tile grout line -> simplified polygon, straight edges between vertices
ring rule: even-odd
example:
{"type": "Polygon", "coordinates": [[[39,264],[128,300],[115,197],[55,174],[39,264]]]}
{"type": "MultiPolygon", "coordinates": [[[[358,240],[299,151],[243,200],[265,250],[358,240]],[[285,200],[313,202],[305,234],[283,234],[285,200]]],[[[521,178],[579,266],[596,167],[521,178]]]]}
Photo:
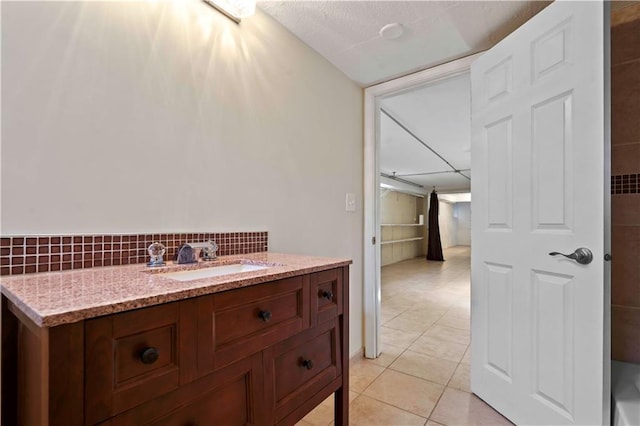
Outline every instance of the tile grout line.
{"type": "MultiPolygon", "coordinates": [[[[368,389],[386,370],[390,370],[438,385],[444,387],[428,416],[424,424],[429,422],[433,413],[437,407],[455,374],[458,369],[463,362],[462,362],[466,353],[470,347],[470,342],[466,344],[467,347],[461,357],[456,361],[422,353],[420,352],[411,350],[411,346],[435,326],[446,327],[457,330],[466,331],[471,329],[454,327],[447,325],[438,324],[454,307],[452,305],[448,305],[446,311],[433,323],[417,337],[410,342],[406,347],[403,347],[401,352],[386,366],[379,376],[370,383],[364,390],[368,389]],[[424,378],[416,376],[412,374],[397,370],[392,368],[393,364],[408,351],[413,352],[433,358],[450,362],[455,362],[455,367],[451,375],[447,380],[447,383],[443,385],[424,378]]],[[[469,271],[465,271],[449,278],[448,282],[452,282],[457,280],[463,275],[468,281],[469,277],[469,271]]],[[[412,308],[408,308],[396,315],[391,319],[388,322],[409,311],[412,308]]],[[[449,268],[443,268],[443,270],[439,271],[440,273],[449,268]]],[[[459,344],[458,342],[447,341],[447,342],[459,344]]],[[[392,327],[386,327],[390,329],[397,330],[392,327]]],[[[400,331],[405,331],[407,330],[396,329],[400,331]]],[[[460,389],[456,389],[460,391],[467,392],[460,389]]],[[[435,288],[442,287],[444,286],[438,286],[435,288]]],[[[450,266],[455,266],[452,263],[450,266]]],[[[385,403],[387,402],[381,401],[379,401],[385,403]]],[[[386,403],[389,405],[394,405],[386,403]]],[[[395,407],[400,409],[400,407],[395,407]]]]}
{"type": "MultiPolygon", "coordinates": [[[[362,394],[364,396],[386,405],[393,407],[402,411],[421,418],[425,420],[425,422],[429,420],[429,418],[415,413],[404,408],[400,407],[397,406],[389,402],[384,401],[370,395],[366,395],[362,394]]],[[[435,409],[435,404],[434,407],[435,409]]]]}

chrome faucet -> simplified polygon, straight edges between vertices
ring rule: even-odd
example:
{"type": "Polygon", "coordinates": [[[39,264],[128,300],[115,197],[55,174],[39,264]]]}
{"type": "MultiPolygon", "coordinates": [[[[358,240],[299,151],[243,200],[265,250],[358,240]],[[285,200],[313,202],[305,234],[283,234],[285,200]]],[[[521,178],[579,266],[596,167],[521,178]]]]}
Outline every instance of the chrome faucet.
{"type": "Polygon", "coordinates": [[[198,262],[202,252],[202,259],[206,261],[210,260],[214,260],[217,258],[216,254],[218,247],[216,243],[212,241],[207,242],[189,243],[181,245],[178,250],[176,259],[176,263],[181,264],[195,263],[198,262]]]}

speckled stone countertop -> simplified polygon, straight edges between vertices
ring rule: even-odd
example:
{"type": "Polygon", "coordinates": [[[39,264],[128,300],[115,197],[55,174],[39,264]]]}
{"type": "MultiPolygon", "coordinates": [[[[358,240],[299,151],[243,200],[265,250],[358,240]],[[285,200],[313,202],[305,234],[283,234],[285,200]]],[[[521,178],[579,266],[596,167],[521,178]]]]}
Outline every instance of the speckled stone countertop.
{"type": "Polygon", "coordinates": [[[88,269],[60,272],[31,274],[0,278],[1,292],[39,327],[51,327],[95,317],[194,297],[343,266],[350,264],[351,260],[263,252],[221,257],[214,261],[188,265],[175,265],[170,262],[164,267],[150,268],[143,264],[88,269]],[[202,268],[235,263],[244,263],[271,266],[265,269],[186,281],[180,281],[158,275],[162,273],[202,268]]]}

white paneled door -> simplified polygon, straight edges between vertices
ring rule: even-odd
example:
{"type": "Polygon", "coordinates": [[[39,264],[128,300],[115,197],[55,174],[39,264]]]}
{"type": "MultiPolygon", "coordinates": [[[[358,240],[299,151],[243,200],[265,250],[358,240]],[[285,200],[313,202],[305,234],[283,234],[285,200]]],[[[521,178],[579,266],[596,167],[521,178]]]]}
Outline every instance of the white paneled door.
{"type": "Polygon", "coordinates": [[[472,88],[472,203],[472,391],[516,424],[583,425],[608,423],[608,378],[606,301],[608,280],[604,259],[609,224],[605,196],[609,177],[607,168],[609,141],[605,102],[606,97],[608,15],[602,2],[556,1],[473,63],[471,68],[472,88]],[[594,257],[590,263],[580,255],[577,260],[549,253],[572,254],[577,248],[587,248],[594,257]]]}

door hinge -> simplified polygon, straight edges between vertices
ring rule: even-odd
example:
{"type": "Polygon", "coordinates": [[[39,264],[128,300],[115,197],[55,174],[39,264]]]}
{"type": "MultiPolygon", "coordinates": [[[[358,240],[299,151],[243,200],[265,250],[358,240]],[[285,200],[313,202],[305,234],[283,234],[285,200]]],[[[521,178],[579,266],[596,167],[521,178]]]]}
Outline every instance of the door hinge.
{"type": "Polygon", "coordinates": [[[376,238],[374,235],[372,238],[372,245],[375,245],[376,243],[376,238]]]}

